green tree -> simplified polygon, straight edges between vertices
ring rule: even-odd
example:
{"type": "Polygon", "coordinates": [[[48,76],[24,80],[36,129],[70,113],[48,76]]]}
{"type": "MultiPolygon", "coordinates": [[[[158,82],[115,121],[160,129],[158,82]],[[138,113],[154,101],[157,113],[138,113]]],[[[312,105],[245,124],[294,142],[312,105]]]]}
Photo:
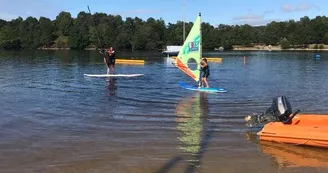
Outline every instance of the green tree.
{"type": "Polygon", "coordinates": [[[70,34],[68,38],[68,43],[70,48],[75,49],[82,49],[86,48],[89,44],[89,26],[88,22],[90,18],[90,15],[84,12],[80,12],[77,17],[77,18],[74,22],[74,24],[71,30],[70,34]]]}
{"type": "Polygon", "coordinates": [[[325,26],[326,17],[317,16],[316,18],[311,21],[311,25],[315,34],[314,38],[315,42],[315,43],[319,44],[323,43],[323,39],[325,34],[328,30],[325,28],[328,27],[328,26],[325,26]]]}
{"type": "MultiPolygon", "coordinates": [[[[148,35],[150,34],[149,31],[150,33],[150,28],[142,26],[137,26],[135,35],[134,36],[132,42],[132,46],[134,50],[142,50],[146,49],[147,39],[148,35]]],[[[150,46],[149,44],[148,48],[150,46]]]]}
{"type": "Polygon", "coordinates": [[[166,44],[171,45],[182,45],[183,43],[183,24],[182,22],[178,22],[177,24],[168,23],[168,25],[166,29],[164,34],[165,36],[165,40],[166,44]]]}
{"type": "Polygon", "coordinates": [[[121,27],[121,31],[123,31],[119,33],[116,39],[117,41],[117,47],[121,49],[132,49],[132,40],[135,33],[136,27],[135,20],[131,18],[127,17],[123,25],[121,27]]]}
{"type": "Polygon", "coordinates": [[[68,48],[69,46],[69,44],[68,37],[64,36],[60,36],[53,42],[55,43],[55,47],[60,48],[68,48]]]}
{"type": "Polygon", "coordinates": [[[73,20],[70,13],[62,11],[63,12],[60,12],[58,16],[56,16],[55,24],[56,28],[59,33],[57,34],[60,36],[68,36],[70,33],[71,29],[73,25],[73,20]]]}
{"type": "Polygon", "coordinates": [[[265,27],[264,34],[264,38],[263,42],[268,45],[277,45],[277,42],[278,44],[280,37],[281,39],[281,34],[279,33],[278,26],[279,24],[276,22],[274,21],[272,22],[265,27]]]}
{"type": "Polygon", "coordinates": [[[20,39],[22,43],[22,47],[25,48],[33,49],[36,48],[40,45],[39,41],[40,31],[39,23],[37,19],[33,17],[28,17],[26,20],[21,23],[20,28],[20,39]]]}
{"type": "Polygon", "coordinates": [[[233,48],[232,47],[234,43],[234,27],[232,26],[220,24],[217,29],[218,37],[219,47],[223,46],[225,50],[229,50],[233,48]]]}
{"type": "Polygon", "coordinates": [[[107,24],[106,29],[104,28],[102,28],[102,33],[104,36],[104,42],[106,47],[114,46],[115,48],[117,45],[117,41],[118,43],[117,37],[116,39],[117,35],[122,31],[119,30],[123,24],[123,21],[121,16],[119,15],[108,15],[107,20],[109,21],[105,24],[107,24]]]}
{"type": "Polygon", "coordinates": [[[16,35],[14,30],[13,27],[9,26],[10,25],[6,25],[2,27],[1,26],[0,33],[0,48],[9,49],[17,49],[21,48],[21,44],[20,41],[16,35]]]}
{"type": "Polygon", "coordinates": [[[215,47],[215,39],[214,35],[215,35],[213,31],[214,29],[215,28],[208,23],[202,23],[202,43],[203,49],[214,49],[215,47]]]}
{"type": "Polygon", "coordinates": [[[324,40],[324,44],[328,44],[328,31],[326,34],[325,32],[324,40]]]}
{"type": "Polygon", "coordinates": [[[300,45],[303,44],[309,44],[314,43],[316,38],[316,34],[314,31],[311,22],[310,18],[306,16],[302,18],[301,18],[299,22],[297,22],[297,26],[295,30],[293,32],[295,36],[296,40],[296,43],[300,45]]]}
{"type": "Polygon", "coordinates": [[[280,42],[279,42],[282,49],[286,49],[290,48],[290,44],[288,40],[284,37],[284,38],[281,39],[280,42]]]}
{"type": "Polygon", "coordinates": [[[20,17],[16,18],[18,19],[14,19],[9,22],[5,22],[2,24],[4,24],[0,29],[0,48],[9,49],[20,49],[21,47],[21,42],[19,36],[19,27],[23,21],[24,20],[20,17]]]}
{"type": "Polygon", "coordinates": [[[4,20],[0,19],[0,28],[1,28],[6,25],[7,25],[7,22],[4,20]]]}
{"type": "Polygon", "coordinates": [[[108,19],[107,18],[107,14],[103,13],[94,13],[96,14],[92,15],[89,24],[89,40],[90,44],[97,46],[95,47],[99,47],[103,48],[104,46],[104,42],[103,37],[100,32],[101,27],[99,26],[104,27],[103,25],[107,26],[108,19]]]}
{"type": "Polygon", "coordinates": [[[303,44],[299,44],[298,39],[299,39],[296,34],[295,31],[296,29],[297,31],[298,24],[293,20],[289,20],[286,24],[286,35],[288,36],[285,36],[287,40],[288,40],[290,44],[295,46],[296,45],[301,45],[303,44]]]}
{"type": "Polygon", "coordinates": [[[52,23],[50,19],[44,17],[40,17],[39,22],[40,33],[39,40],[39,44],[42,46],[47,46],[51,45],[54,40],[54,29],[52,23]]]}
{"type": "MultiPolygon", "coordinates": [[[[8,49],[21,48],[29,48],[48,47],[52,46],[59,47],[69,47],[73,49],[83,49],[89,46],[104,47],[114,46],[120,49],[153,50],[161,49],[166,45],[183,45],[183,22],[169,23],[166,25],[164,19],[159,19],[149,18],[145,21],[137,17],[123,20],[121,16],[117,15],[108,15],[104,13],[96,13],[93,15],[82,12],[79,13],[77,18],[73,19],[70,13],[61,11],[52,22],[49,18],[42,17],[38,20],[33,17],[28,17],[25,21],[20,17],[11,21],[5,21],[0,19],[0,47],[8,49]]],[[[328,18],[325,16],[318,16],[314,19],[304,16],[298,21],[291,20],[282,22],[271,22],[263,26],[237,25],[226,25],[220,24],[217,28],[208,23],[202,23],[202,34],[203,48],[211,50],[223,46],[226,50],[231,49],[233,45],[239,45],[250,46],[260,43],[274,45],[280,44],[284,49],[291,46],[296,47],[306,47],[311,44],[317,44],[319,48],[323,43],[328,45],[328,18]]],[[[186,36],[194,23],[190,22],[185,24],[186,36]]]]}

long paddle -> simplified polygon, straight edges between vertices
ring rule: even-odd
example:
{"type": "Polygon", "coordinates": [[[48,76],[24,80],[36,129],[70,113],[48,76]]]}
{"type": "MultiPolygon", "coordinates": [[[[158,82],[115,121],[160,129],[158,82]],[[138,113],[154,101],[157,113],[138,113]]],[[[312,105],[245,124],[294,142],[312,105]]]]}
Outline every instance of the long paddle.
{"type": "MultiPolygon", "coordinates": [[[[89,13],[91,16],[92,20],[92,24],[96,31],[96,32],[98,43],[101,47],[100,47],[101,49],[101,51],[98,52],[102,54],[105,56],[105,53],[102,51],[103,50],[103,46],[100,41],[98,30],[95,26],[95,25],[92,14],[91,15],[91,11],[89,7],[90,6],[87,6],[89,13]]],[[[109,67],[107,65],[107,61],[105,57],[105,65],[108,69],[109,67]]],[[[98,50],[98,45],[97,48],[98,50]]]]}

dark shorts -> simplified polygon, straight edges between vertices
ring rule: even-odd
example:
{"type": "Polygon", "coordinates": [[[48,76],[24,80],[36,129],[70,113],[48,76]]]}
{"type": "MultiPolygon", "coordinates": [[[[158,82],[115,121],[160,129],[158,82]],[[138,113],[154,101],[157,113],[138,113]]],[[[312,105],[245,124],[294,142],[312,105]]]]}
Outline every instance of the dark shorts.
{"type": "Polygon", "coordinates": [[[107,59],[107,64],[108,68],[110,66],[115,66],[115,59],[110,59],[108,61],[107,59]]]}
{"type": "Polygon", "coordinates": [[[203,72],[205,71],[201,71],[201,77],[204,78],[208,78],[210,74],[208,71],[203,72]]]}

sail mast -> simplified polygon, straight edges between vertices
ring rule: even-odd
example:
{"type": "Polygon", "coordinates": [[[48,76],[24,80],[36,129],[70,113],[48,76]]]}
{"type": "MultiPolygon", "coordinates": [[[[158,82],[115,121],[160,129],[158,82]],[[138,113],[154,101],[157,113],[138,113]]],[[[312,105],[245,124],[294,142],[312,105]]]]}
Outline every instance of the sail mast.
{"type": "Polygon", "coordinates": [[[186,35],[185,37],[185,27],[186,13],[186,6],[185,1],[183,6],[184,8],[183,24],[183,44],[185,40],[186,35]]]}
{"type": "Polygon", "coordinates": [[[202,29],[201,24],[202,26],[201,17],[201,13],[199,13],[200,21],[200,43],[199,47],[200,51],[200,58],[202,58],[202,29]]]}
{"type": "MultiPolygon", "coordinates": [[[[201,23],[202,25],[201,18],[201,13],[199,13],[200,22],[199,23],[200,27],[199,25],[200,29],[200,41],[199,46],[200,58],[202,58],[202,30],[201,23]]],[[[201,77],[199,74],[199,85],[200,87],[202,82],[201,81],[201,77]]]]}

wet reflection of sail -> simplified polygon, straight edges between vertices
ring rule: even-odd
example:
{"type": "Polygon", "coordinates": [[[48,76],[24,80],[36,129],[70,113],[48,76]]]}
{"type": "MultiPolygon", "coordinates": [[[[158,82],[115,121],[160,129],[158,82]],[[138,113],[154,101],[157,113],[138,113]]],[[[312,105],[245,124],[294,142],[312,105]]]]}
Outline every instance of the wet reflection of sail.
{"type": "Polygon", "coordinates": [[[287,144],[283,144],[266,141],[255,141],[256,137],[253,136],[257,134],[252,134],[248,133],[247,138],[253,142],[256,142],[263,153],[272,156],[274,159],[275,164],[277,164],[279,168],[284,167],[321,167],[328,168],[328,153],[326,149],[308,147],[304,146],[299,146],[287,144]]]}
{"type": "Polygon", "coordinates": [[[176,111],[178,125],[177,129],[182,132],[182,136],[178,138],[181,143],[181,148],[183,152],[196,154],[201,148],[202,138],[204,131],[204,117],[206,117],[208,113],[207,98],[206,93],[199,93],[197,92],[194,96],[185,98],[182,100],[180,100],[177,106],[176,111]]]}

